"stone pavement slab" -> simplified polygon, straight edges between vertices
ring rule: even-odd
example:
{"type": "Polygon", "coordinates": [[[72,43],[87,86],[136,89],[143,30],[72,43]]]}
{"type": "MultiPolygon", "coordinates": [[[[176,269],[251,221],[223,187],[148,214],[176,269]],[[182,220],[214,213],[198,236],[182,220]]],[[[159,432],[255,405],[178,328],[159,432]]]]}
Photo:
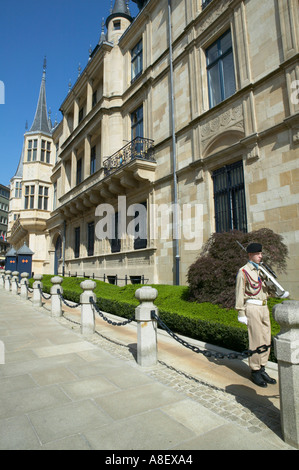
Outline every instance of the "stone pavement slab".
{"type": "MultiPolygon", "coordinates": [[[[209,372],[201,377],[197,367],[195,375],[188,357],[175,361],[175,354],[180,358],[181,344],[178,349],[166,340],[161,347],[162,360],[155,367],[142,368],[135,362],[136,338],[133,325],[108,337],[112,330],[96,325],[102,331],[86,339],[81,335],[79,326],[63,318],[59,319],[51,318],[47,303],[41,308],[33,307],[31,300],[23,301],[17,296],[0,289],[0,339],[5,344],[5,363],[0,366],[0,449],[101,450],[105,451],[122,450],[164,450],[168,451],[210,449],[291,449],[283,441],[276,426],[279,412],[267,396],[261,396],[266,402],[262,405],[257,396],[252,400],[247,392],[240,396],[225,390],[230,386],[250,386],[244,377],[237,385],[237,375],[234,371],[235,384],[227,379],[225,387],[220,388],[217,377],[214,384],[212,369],[218,365],[209,363],[209,372]]],[[[68,310],[65,314],[75,317],[78,313],[68,310]]]]}

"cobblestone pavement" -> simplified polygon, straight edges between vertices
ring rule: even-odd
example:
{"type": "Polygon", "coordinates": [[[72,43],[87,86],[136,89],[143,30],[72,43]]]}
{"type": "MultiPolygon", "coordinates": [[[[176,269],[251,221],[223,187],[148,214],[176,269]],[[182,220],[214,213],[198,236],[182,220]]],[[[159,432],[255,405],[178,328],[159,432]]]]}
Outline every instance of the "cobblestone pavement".
{"type": "MultiPolygon", "coordinates": [[[[158,361],[157,365],[153,367],[144,369],[144,372],[157,381],[173,388],[191,398],[228,421],[246,428],[249,432],[258,434],[259,432],[270,430],[281,439],[280,411],[273,407],[268,408],[248,399],[229,393],[225,390],[203,381],[162,361],[158,361]]],[[[128,361],[135,361],[136,353],[136,349],[103,335],[96,331],[96,333],[90,341],[116,357],[128,361]]],[[[66,315],[58,320],[65,325],[70,327],[76,331],[80,331],[80,326],[78,322],[78,317],[68,312],[66,315]]],[[[281,449],[290,449],[290,447],[281,440],[281,449]]]]}

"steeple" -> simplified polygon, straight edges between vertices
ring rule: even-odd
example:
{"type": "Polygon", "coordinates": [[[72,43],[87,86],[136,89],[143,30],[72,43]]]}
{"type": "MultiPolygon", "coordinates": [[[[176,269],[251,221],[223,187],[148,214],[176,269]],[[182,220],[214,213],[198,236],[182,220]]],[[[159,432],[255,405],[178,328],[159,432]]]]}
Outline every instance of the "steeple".
{"type": "Polygon", "coordinates": [[[123,17],[127,19],[131,22],[134,20],[131,16],[128,4],[129,3],[125,0],[115,0],[115,3],[110,15],[107,18],[106,22],[106,26],[108,29],[108,25],[111,20],[116,17],[123,17]]]}
{"type": "Polygon", "coordinates": [[[41,83],[39,97],[38,101],[35,115],[33,123],[29,131],[30,133],[37,132],[41,132],[47,134],[51,134],[51,130],[49,124],[47,112],[46,95],[46,58],[44,59],[42,79],[41,83]]]}

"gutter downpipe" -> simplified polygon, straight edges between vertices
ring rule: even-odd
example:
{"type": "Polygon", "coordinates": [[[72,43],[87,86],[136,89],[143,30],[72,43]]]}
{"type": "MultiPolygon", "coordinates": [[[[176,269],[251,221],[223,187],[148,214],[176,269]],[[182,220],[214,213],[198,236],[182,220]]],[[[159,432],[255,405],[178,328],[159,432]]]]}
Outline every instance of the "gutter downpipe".
{"type": "Polygon", "coordinates": [[[64,220],[63,237],[63,256],[62,273],[63,278],[65,275],[65,256],[66,240],[66,221],[64,220]]]}
{"type": "Polygon", "coordinates": [[[172,137],[172,144],[173,150],[172,154],[173,168],[173,194],[174,200],[173,223],[173,237],[175,253],[175,279],[176,285],[180,285],[180,265],[179,246],[178,227],[179,223],[178,214],[178,210],[177,179],[176,168],[177,164],[176,157],[176,147],[175,124],[175,119],[174,112],[175,114],[174,101],[174,90],[173,67],[173,61],[172,38],[171,8],[171,0],[168,0],[168,19],[169,41],[169,51],[170,73],[171,101],[171,115],[172,137]]]}

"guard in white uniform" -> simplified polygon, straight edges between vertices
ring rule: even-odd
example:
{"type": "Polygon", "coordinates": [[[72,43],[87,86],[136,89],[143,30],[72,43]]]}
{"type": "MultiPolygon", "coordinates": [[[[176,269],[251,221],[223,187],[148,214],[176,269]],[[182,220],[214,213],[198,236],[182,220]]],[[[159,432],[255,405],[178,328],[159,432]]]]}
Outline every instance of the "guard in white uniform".
{"type": "MultiPolygon", "coordinates": [[[[255,350],[260,346],[271,344],[271,328],[269,310],[267,305],[268,289],[259,271],[259,264],[262,259],[262,245],[258,243],[252,243],[248,245],[247,250],[249,262],[241,268],[238,273],[236,283],[236,302],[235,307],[238,312],[238,320],[247,325],[248,329],[249,345],[249,349],[255,350]]],[[[270,352],[270,347],[268,350],[260,354],[256,353],[249,358],[249,365],[251,369],[251,379],[258,386],[265,387],[269,384],[275,384],[276,380],[270,377],[264,369],[268,361],[270,352]]]]}

